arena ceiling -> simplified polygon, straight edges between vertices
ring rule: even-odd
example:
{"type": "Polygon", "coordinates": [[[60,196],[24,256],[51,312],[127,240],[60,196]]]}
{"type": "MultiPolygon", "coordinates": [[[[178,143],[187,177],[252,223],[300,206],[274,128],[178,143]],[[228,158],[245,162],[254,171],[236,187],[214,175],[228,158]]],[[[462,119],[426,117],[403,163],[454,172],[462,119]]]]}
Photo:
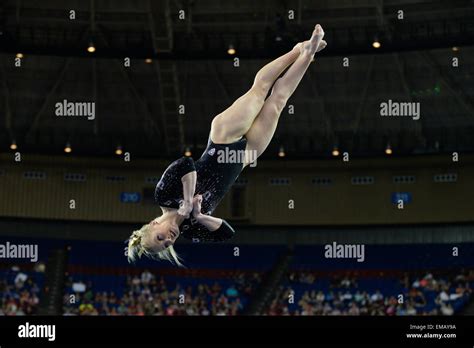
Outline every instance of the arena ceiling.
{"type": "Polygon", "coordinates": [[[329,46],[310,68],[308,73],[288,104],[293,106],[294,114],[284,111],[276,135],[265,156],[274,159],[282,145],[289,158],[330,157],[334,146],[355,156],[382,156],[388,143],[397,155],[474,150],[474,0],[443,1],[424,0],[386,1],[243,0],[149,1],[100,0],[80,1],[45,0],[39,1],[5,0],[0,3],[0,68],[2,97],[0,101],[0,152],[6,152],[13,140],[25,152],[60,154],[69,141],[75,155],[112,155],[118,145],[138,157],[175,157],[188,147],[196,157],[206,144],[212,117],[222,111],[247,90],[260,67],[308,37],[315,23],[323,24],[329,46]],[[392,101],[419,102],[421,114],[419,121],[408,117],[380,117],[380,102],[392,101]],[[96,119],[55,116],[55,105],[65,100],[75,102],[95,102],[96,119]],[[230,44],[237,50],[233,57],[227,53],[230,44]],[[371,46],[376,38],[382,44],[378,50],[371,46]],[[86,51],[91,42],[96,49],[92,54],[86,51]],[[458,58],[459,66],[453,67],[453,58],[458,58]],[[15,56],[23,53],[19,66],[15,56]],[[130,58],[130,66],[124,67],[126,57],[130,58]],[[234,57],[239,57],[239,67],[234,64],[234,57]]]}

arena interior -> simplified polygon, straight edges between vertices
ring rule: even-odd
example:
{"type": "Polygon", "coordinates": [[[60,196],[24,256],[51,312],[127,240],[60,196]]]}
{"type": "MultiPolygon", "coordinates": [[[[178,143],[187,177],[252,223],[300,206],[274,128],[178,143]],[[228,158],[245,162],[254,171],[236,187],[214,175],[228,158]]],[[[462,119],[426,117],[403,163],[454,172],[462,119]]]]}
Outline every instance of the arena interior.
{"type": "Polygon", "coordinates": [[[472,291],[474,280],[474,2],[465,0],[335,1],[286,0],[246,1],[201,0],[115,1],[4,0],[0,4],[0,245],[0,315],[113,316],[240,316],[391,316],[426,315],[449,316],[474,314],[472,291]],[[168,163],[182,155],[198,158],[206,146],[211,119],[246,91],[260,67],[304,40],[317,22],[324,25],[328,47],[316,59],[286,107],[272,143],[255,167],[246,167],[215,213],[236,227],[235,238],[219,244],[179,241],[176,247],[187,268],[145,259],[129,265],[125,252],[125,241],[132,231],[159,214],[152,192],[168,163]],[[71,117],[57,115],[57,104],[70,102],[95,103],[95,114],[71,117]],[[420,105],[419,115],[382,116],[381,104],[390,101],[420,105]],[[38,258],[20,258],[8,251],[10,246],[38,245],[38,258]]]}

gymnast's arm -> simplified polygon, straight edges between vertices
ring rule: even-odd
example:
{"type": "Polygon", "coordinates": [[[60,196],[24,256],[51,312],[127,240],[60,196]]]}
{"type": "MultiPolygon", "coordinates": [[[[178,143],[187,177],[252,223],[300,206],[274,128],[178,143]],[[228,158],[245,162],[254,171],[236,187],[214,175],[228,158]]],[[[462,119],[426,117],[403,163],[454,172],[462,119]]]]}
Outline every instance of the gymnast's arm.
{"type": "Polygon", "coordinates": [[[198,214],[193,214],[194,218],[201,224],[205,226],[208,230],[212,232],[218,230],[223,224],[224,220],[211,216],[200,213],[198,214]]]}
{"type": "Polygon", "coordinates": [[[197,178],[197,174],[195,170],[184,175],[181,179],[183,186],[183,200],[178,210],[178,214],[183,216],[187,218],[193,209],[193,198],[195,190],[197,178]]]}
{"type": "Polygon", "coordinates": [[[202,195],[197,195],[193,200],[193,216],[198,222],[204,226],[211,232],[216,232],[216,238],[218,233],[220,238],[223,240],[227,239],[234,235],[235,231],[225,220],[215,217],[201,213],[202,195]]]}
{"type": "Polygon", "coordinates": [[[223,219],[199,213],[193,214],[194,218],[196,219],[198,223],[204,227],[208,232],[202,231],[191,232],[199,239],[215,242],[221,242],[232,238],[235,234],[235,230],[223,219]]]}
{"type": "Polygon", "coordinates": [[[178,210],[178,214],[188,218],[193,209],[193,199],[195,191],[196,184],[197,178],[197,173],[195,169],[193,160],[189,158],[183,158],[181,172],[181,180],[183,187],[183,199],[178,210]]]}

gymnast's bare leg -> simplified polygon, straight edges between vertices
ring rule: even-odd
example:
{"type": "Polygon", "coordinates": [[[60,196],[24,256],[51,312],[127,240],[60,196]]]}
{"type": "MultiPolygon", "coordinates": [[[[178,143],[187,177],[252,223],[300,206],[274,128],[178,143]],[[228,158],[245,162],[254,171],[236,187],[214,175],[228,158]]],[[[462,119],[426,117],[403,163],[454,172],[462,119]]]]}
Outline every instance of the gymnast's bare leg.
{"type": "Polygon", "coordinates": [[[249,129],[245,135],[248,142],[247,149],[255,151],[258,158],[265,150],[270,142],[275,132],[282,111],[288,100],[296,89],[302,78],[313,60],[315,53],[326,47],[326,43],[323,39],[324,35],[324,31],[320,25],[316,25],[310,40],[304,42],[300,47],[300,53],[298,57],[284,75],[275,82],[271,94],[264,103],[262,108],[249,129]]]}
{"type": "Polygon", "coordinates": [[[256,134],[272,117],[268,115],[273,105],[281,106],[282,102],[287,100],[296,88],[315,53],[326,46],[326,42],[322,41],[323,33],[321,26],[314,31],[310,40],[298,44],[289,52],[264,66],[256,75],[252,86],[249,91],[239,98],[227,109],[214,118],[211,125],[210,137],[213,142],[219,144],[227,144],[235,142],[245,135],[249,141],[250,147],[259,150],[266,147],[264,143],[270,140],[277,125],[271,125],[270,131],[263,134],[263,139],[257,143],[256,134]],[[281,79],[277,78],[291,65],[289,69],[281,79]],[[273,85],[273,91],[266,101],[265,99],[273,85]],[[257,118],[263,115],[263,119],[257,122],[257,118]]]}

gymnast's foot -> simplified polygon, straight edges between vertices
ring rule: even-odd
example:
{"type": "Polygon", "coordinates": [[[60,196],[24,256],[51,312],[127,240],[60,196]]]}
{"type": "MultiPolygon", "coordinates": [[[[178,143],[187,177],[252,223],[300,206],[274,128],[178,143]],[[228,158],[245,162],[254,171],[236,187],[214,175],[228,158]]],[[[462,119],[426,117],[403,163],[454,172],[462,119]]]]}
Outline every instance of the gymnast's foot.
{"type": "Polygon", "coordinates": [[[327,41],[323,40],[324,34],[322,27],[318,24],[312,34],[312,37],[308,40],[297,44],[293,49],[299,49],[300,54],[305,53],[309,54],[310,56],[314,56],[315,52],[319,52],[327,46],[327,41]]]}

